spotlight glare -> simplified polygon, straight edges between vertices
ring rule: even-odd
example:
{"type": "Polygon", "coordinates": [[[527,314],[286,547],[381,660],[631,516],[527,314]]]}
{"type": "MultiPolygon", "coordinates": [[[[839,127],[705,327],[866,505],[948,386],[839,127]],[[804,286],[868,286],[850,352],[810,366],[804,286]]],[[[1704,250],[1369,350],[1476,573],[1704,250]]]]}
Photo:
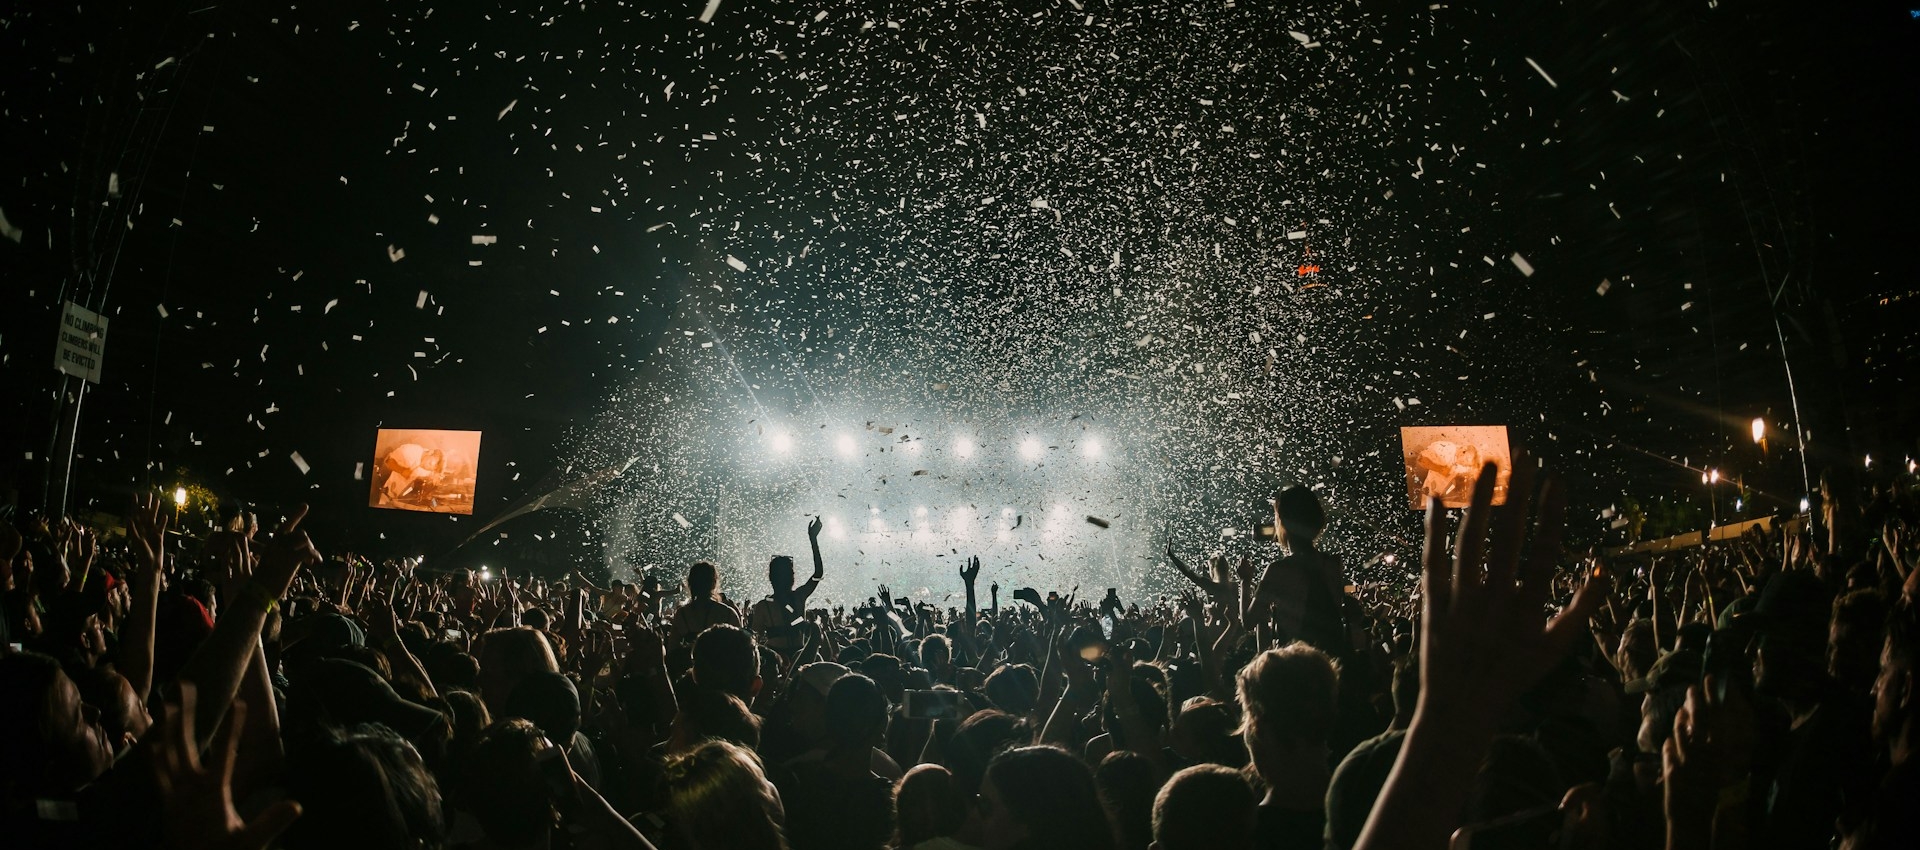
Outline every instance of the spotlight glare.
{"type": "Polygon", "coordinates": [[[1764,419],[1760,417],[1755,417],[1751,423],[1751,432],[1754,443],[1761,443],[1765,436],[1766,427],[1764,419]]]}
{"type": "Polygon", "coordinates": [[[916,506],[914,510],[915,515],[919,517],[926,517],[928,514],[928,508],[923,505],[919,506],[916,506]]]}
{"type": "Polygon", "coordinates": [[[957,440],[954,447],[954,451],[957,456],[964,459],[972,456],[975,449],[975,445],[971,439],[963,437],[957,440]]]}
{"type": "Polygon", "coordinates": [[[1799,503],[1799,511],[1803,513],[1810,511],[1810,499],[1803,497],[1799,503]]]}
{"type": "Polygon", "coordinates": [[[173,499],[177,507],[183,507],[187,502],[188,495],[186,490],[183,486],[176,488],[173,494],[173,499]]]}
{"type": "Polygon", "coordinates": [[[1019,450],[1022,458],[1029,461],[1038,460],[1042,455],[1044,448],[1038,440],[1030,438],[1022,442],[1019,450]]]}
{"type": "Polygon", "coordinates": [[[1103,452],[1103,443],[1097,438],[1088,438],[1082,442],[1081,448],[1085,456],[1091,458],[1098,458],[1102,456],[1103,452]]]}
{"type": "Polygon", "coordinates": [[[856,453],[857,449],[856,443],[852,437],[847,435],[842,435],[837,438],[836,445],[837,449],[842,456],[847,457],[851,457],[856,453]]]}
{"type": "Polygon", "coordinates": [[[770,443],[772,448],[775,452],[784,454],[790,451],[792,447],[792,438],[785,431],[775,431],[771,436],[770,443]]]}
{"type": "Polygon", "coordinates": [[[1720,472],[1716,469],[1710,471],[1709,476],[1709,483],[1717,483],[1720,479],[1720,472]]]}

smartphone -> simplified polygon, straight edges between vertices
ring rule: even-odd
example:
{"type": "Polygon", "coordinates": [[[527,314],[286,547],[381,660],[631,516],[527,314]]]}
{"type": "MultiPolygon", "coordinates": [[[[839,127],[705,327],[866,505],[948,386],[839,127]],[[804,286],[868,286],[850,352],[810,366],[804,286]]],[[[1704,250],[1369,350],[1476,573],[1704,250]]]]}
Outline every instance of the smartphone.
{"type": "Polygon", "coordinates": [[[453,629],[446,629],[444,635],[446,640],[457,642],[463,641],[465,637],[463,630],[453,629]]]}
{"type": "Polygon", "coordinates": [[[1566,814],[1556,806],[1545,806],[1508,815],[1489,821],[1463,827],[1455,833],[1450,844],[1450,850],[1561,850],[1567,846],[1569,833],[1565,828],[1566,814]]]}
{"type": "Polygon", "coordinates": [[[905,711],[907,717],[922,719],[961,719],[966,708],[963,694],[958,691],[934,690],[910,690],[905,693],[905,711]]]}

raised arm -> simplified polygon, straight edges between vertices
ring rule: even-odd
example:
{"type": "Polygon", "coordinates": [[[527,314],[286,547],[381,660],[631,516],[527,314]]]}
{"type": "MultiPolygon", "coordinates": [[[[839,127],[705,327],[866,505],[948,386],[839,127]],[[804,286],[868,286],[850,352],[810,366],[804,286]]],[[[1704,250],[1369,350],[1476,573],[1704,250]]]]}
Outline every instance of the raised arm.
{"type": "Polygon", "coordinates": [[[1490,510],[1498,467],[1487,463],[1476,482],[1470,506],[1448,558],[1444,515],[1437,500],[1428,501],[1424,555],[1421,692],[1404,746],[1355,847],[1359,850],[1443,850],[1457,827],[1500,718],[1505,716],[1519,693],[1532,686],[1566,650],[1600,601],[1597,582],[1583,585],[1567,609],[1543,625],[1540,615],[1547,601],[1564,523],[1565,498],[1558,483],[1550,478],[1541,489],[1531,552],[1523,552],[1534,491],[1534,466],[1523,453],[1515,453],[1509,502],[1497,515],[1490,510]]]}
{"type": "Polygon", "coordinates": [[[965,587],[965,619],[961,629],[970,637],[974,634],[977,621],[977,602],[976,581],[980,571],[980,562],[978,556],[972,556],[959,572],[965,587]]]}
{"type": "Polygon", "coordinates": [[[822,580],[824,573],[824,564],[819,542],[819,536],[823,527],[823,523],[820,517],[816,516],[809,523],[807,528],[813,564],[813,572],[809,581],[809,585],[815,585],[822,580]]]}
{"type": "MultiPolygon", "coordinates": [[[[296,528],[307,512],[303,505],[262,548],[258,565],[249,576],[243,574],[229,583],[222,612],[212,632],[190,656],[180,676],[198,688],[197,726],[203,740],[214,731],[233,700],[258,644],[267,614],[276,607],[300,569],[322,561],[306,534],[296,528]]],[[[242,550],[239,563],[247,563],[249,553],[242,550]]]]}
{"type": "Polygon", "coordinates": [[[165,537],[169,519],[158,500],[149,495],[144,501],[135,504],[130,512],[128,531],[130,555],[133,562],[130,579],[131,608],[124,636],[122,656],[123,671],[136,696],[144,702],[148,699],[152,685],[154,658],[155,626],[160,585],[164,571],[165,537]]]}

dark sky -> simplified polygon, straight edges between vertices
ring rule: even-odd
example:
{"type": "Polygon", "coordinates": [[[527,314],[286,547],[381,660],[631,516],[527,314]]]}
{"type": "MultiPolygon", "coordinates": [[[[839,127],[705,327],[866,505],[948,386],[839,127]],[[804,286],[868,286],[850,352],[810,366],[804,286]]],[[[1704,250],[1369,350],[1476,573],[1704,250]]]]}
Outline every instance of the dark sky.
{"type": "MultiPolygon", "coordinates": [[[[834,162],[862,161],[843,191],[872,193],[896,181],[846,134],[794,132],[805,109],[830,116],[877,106],[809,98],[815,81],[764,76],[768,51],[787,50],[803,65],[858,36],[793,45],[766,36],[818,12],[801,4],[726,0],[711,24],[695,21],[704,3],[564,4],[214,3],[30,4],[0,15],[4,147],[0,208],[21,239],[0,241],[0,378],[10,403],[0,467],[28,505],[40,502],[60,380],[49,367],[60,300],[99,306],[111,319],[104,380],[86,396],[75,465],[76,503],[111,505],[136,488],[189,481],[275,509],[310,500],[323,528],[358,545],[430,549],[465,535],[460,523],[367,511],[354,473],[379,425],[483,429],[481,515],[523,494],[593,437],[580,432],[653,374],[685,298],[708,287],[737,242],[702,216],[750,221],[761,245],[834,211],[834,162]],[[779,209],[743,209],[743,155],[793,146],[793,186],[779,209]]],[[[1435,25],[1487,51],[1498,71],[1432,84],[1429,122],[1494,99],[1511,119],[1479,137],[1508,151],[1487,163],[1491,190],[1396,184],[1400,221],[1471,222],[1471,231],[1402,236],[1406,254],[1456,242],[1471,266],[1488,253],[1510,289],[1450,300],[1451,321],[1502,311],[1494,342],[1471,342],[1475,375],[1520,387],[1505,404],[1450,412],[1513,418],[1533,441],[1584,445],[1562,465],[1649,484],[1607,481],[1589,501],[1679,488],[1667,458],[1739,464],[1748,419],[1793,422],[1769,301],[1776,301],[1817,466],[1874,451],[1913,452],[1914,168],[1920,22],[1898,3],[1515,4],[1435,25]],[[1557,246],[1539,278],[1518,279],[1504,257],[1517,243],[1557,246]],[[1521,58],[1538,58],[1555,83],[1544,87],[1521,58]],[[1612,210],[1584,192],[1602,183],[1612,210]]],[[[940,11],[909,4],[846,13],[934,28],[950,43],[1020,44],[1014,25],[1075,26],[1105,4],[991,3],[940,11]]],[[[1410,56],[1351,44],[1345,80],[1301,78],[1300,104],[1323,106],[1390,86],[1430,49],[1429,68],[1460,62],[1458,42],[1436,38],[1410,56]]],[[[1331,157],[1363,175],[1418,155],[1431,138],[1331,157]]],[[[910,94],[922,74],[909,41],[896,55],[857,54],[910,94]]],[[[1373,292],[1391,335],[1430,319],[1423,304],[1373,292]]],[[[1755,474],[1784,501],[1799,495],[1797,462],[1755,474]]],[[[1321,189],[1380,194],[1328,172],[1321,189]]],[[[1351,6],[1425,16],[1429,3],[1351,6]]],[[[1102,79],[1102,91],[1125,97],[1127,79],[1102,79]]],[[[1072,92],[1048,108],[1068,114],[1072,92]]]]}

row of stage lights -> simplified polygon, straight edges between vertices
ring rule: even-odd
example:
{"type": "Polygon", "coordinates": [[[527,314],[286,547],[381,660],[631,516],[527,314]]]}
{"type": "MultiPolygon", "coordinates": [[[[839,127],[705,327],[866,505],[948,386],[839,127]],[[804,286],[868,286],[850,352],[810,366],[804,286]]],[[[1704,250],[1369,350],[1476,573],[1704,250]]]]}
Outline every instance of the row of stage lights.
{"type": "MultiPolygon", "coordinates": [[[[772,453],[779,456],[791,456],[797,448],[794,436],[783,430],[775,430],[767,435],[766,442],[772,453]]],[[[1020,459],[1035,463],[1044,457],[1049,448],[1043,441],[1033,436],[1021,440],[1016,449],[1020,459]]],[[[852,435],[843,433],[832,439],[832,451],[840,457],[848,460],[860,454],[860,443],[852,435]]],[[[1099,438],[1088,436],[1079,439],[1075,447],[1082,456],[1089,459],[1099,459],[1105,457],[1105,446],[1099,438]]],[[[971,437],[958,437],[949,446],[954,457],[964,460],[971,458],[982,449],[971,437]]],[[[910,439],[895,443],[904,454],[915,456],[922,454],[926,447],[926,440],[910,439]]]]}
{"type": "MultiPolygon", "coordinates": [[[[917,505],[909,510],[910,520],[893,521],[877,506],[870,506],[863,523],[850,522],[835,513],[822,516],[823,536],[831,540],[842,541],[857,533],[867,540],[895,538],[933,543],[950,540],[978,540],[989,515],[967,506],[954,506],[937,519],[926,505],[917,505]]],[[[1066,503],[1055,502],[1043,516],[1029,526],[1022,515],[1012,507],[1001,507],[992,523],[991,540],[1012,541],[1018,532],[1031,528],[1039,532],[1043,539],[1055,539],[1077,527],[1076,516],[1066,503]]]]}

